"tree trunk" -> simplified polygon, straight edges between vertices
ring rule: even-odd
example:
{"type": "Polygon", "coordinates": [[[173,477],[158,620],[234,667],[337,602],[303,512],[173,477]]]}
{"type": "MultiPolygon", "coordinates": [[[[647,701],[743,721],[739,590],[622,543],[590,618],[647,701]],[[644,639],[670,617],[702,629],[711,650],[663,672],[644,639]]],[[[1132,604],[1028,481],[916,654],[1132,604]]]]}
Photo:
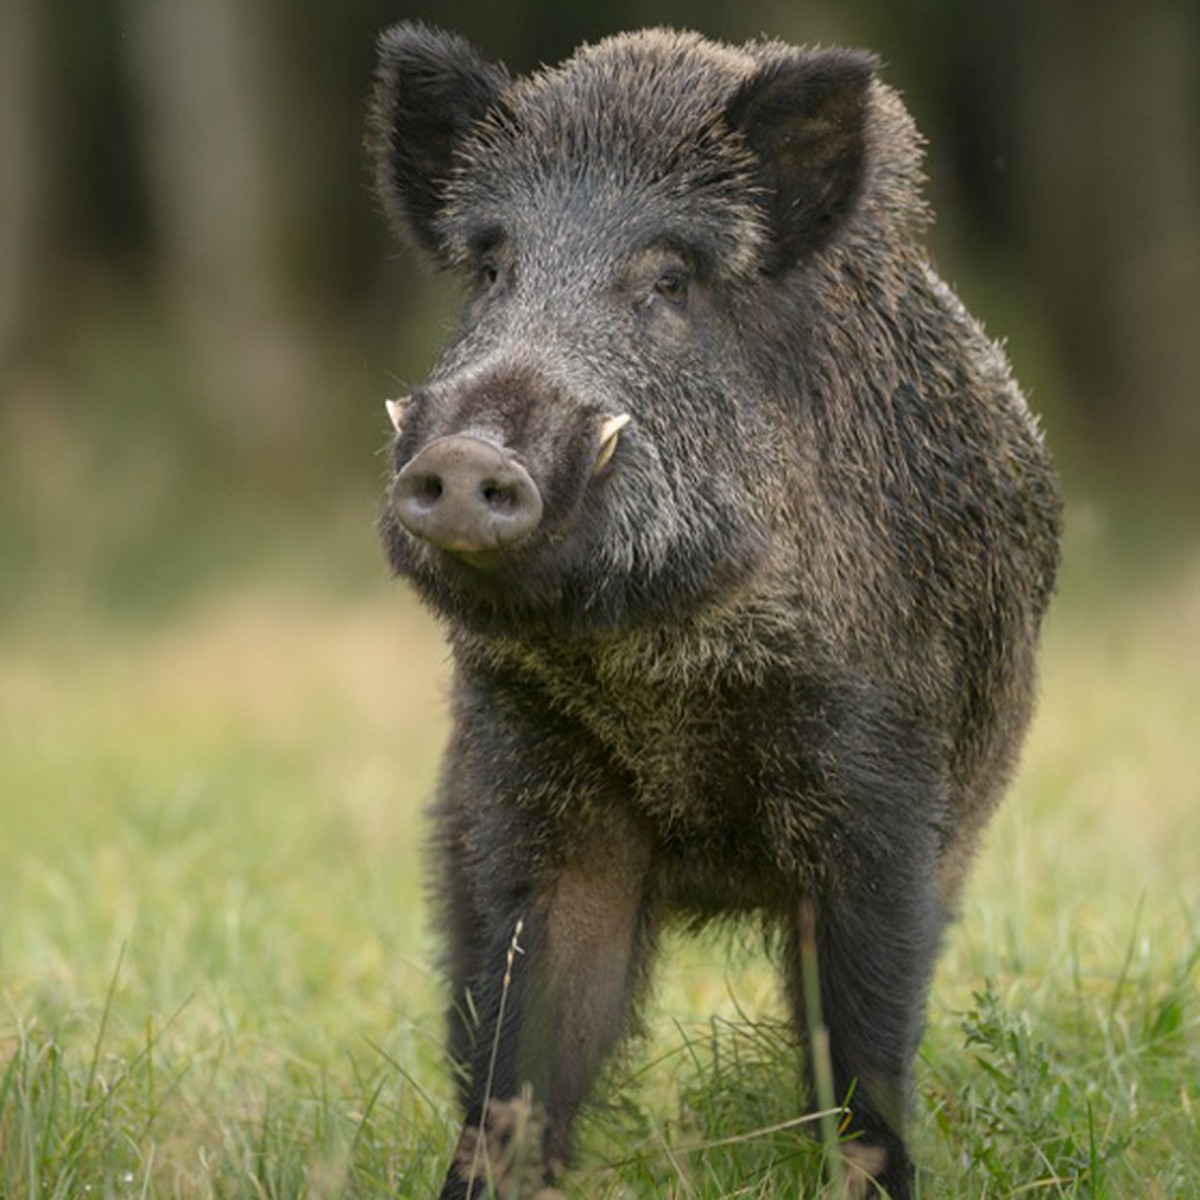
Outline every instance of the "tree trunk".
{"type": "Polygon", "coordinates": [[[0,369],[12,363],[32,330],[32,318],[38,290],[37,267],[42,238],[40,215],[43,211],[43,113],[39,88],[41,43],[36,12],[38,0],[4,0],[0,5],[0,369]]]}
{"type": "Polygon", "coordinates": [[[287,231],[293,223],[289,165],[281,152],[280,117],[287,111],[279,65],[270,53],[269,14],[260,0],[125,0],[130,32],[130,70],[143,101],[154,218],[166,284],[209,417],[229,446],[251,461],[284,455],[312,440],[318,389],[314,345],[297,313],[285,259],[287,231]]]}
{"type": "Polygon", "coordinates": [[[1182,1],[1155,0],[1134,9],[1118,0],[1030,0],[1022,9],[1030,31],[1021,119],[1030,161],[1023,217],[1033,276],[1049,303],[1079,394],[1079,413],[1117,458],[1195,483],[1200,437],[1200,207],[1200,76],[1197,64],[1197,20],[1182,1]]]}

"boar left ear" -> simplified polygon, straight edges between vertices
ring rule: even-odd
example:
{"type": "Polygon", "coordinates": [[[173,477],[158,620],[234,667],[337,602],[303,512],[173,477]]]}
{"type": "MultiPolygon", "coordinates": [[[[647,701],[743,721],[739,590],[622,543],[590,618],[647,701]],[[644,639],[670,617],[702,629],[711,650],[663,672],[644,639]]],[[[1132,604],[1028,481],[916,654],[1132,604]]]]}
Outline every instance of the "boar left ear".
{"type": "Polygon", "coordinates": [[[482,119],[511,80],[504,67],[485,61],[464,39],[418,23],[405,23],[388,28],[378,39],[379,59],[368,121],[368,150],[373,159],[376,192],[394,228],[440,259],[443,253],[435,222],[443,205],[457,150],[472,127],[482,119]]]}
{"type": "Polygon", "coordinates": [[[775,240],[773,269],[783,269],[821,247],[833,237],[860,197],[865,171],[865,134],[869,91],[878,63],[874,56],[862,51],[831,50],[806,53],[803,57],[766,63],[740,87],[727,108],[728,124],[741,133],[758,160],[764,179],[775,240]]]}

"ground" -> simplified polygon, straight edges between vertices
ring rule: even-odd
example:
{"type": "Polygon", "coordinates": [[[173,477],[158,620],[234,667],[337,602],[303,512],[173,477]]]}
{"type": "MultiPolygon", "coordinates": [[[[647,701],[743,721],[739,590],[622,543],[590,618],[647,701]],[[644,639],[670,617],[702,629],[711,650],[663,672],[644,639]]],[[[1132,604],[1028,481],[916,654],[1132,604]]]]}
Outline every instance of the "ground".
{"type": "MultiPolygon", "coordinates": [[[[0,1195],[15,1197],[421,1197],[433,1195],[456,1135],[450,1083],[440,1058],[440,994],[424,917],[420,828],[445,728],[445,657],[437,629],[382,572],[347,590],[325,586],[318,557],[302,574],[245,568],[136,622],[60,598],[13,614],[0,632],[0,1195]]],[[[1085,505],[1074,505],[1062,591],[1047,629],[1041,703],[1017,784],[987,838],[937,974],[917,1082],[912,1137],[925,1197],[1189,1197],[1200,1195],[1200,841],[1200,550],[1182,547],[1141,560],[1085,505]]],[[[770,970],[751,945],[725,935],[671,946],[650,1011],[650,1033],[614,1070],[608,1101],[590,1116],[568,1197],[816,1196],[820,1149],[796,1132],[802,1109],[770,970]]]]}

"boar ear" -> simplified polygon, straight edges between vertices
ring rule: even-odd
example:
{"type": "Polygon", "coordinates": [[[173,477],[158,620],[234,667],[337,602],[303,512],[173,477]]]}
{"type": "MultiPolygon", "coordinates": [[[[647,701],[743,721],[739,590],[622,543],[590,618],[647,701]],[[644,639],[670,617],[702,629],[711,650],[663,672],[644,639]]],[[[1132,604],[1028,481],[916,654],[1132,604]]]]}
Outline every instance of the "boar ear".
{"type": "Polygon", "coordinates": [[[438,258],[442,247],[434,224],[442,206],[457,150],[468,132],[485,114],[511,80],[503,67],[487,62],[463,39],[417,23],[404,23],[385,30],[378,40],[379,59],[368,121],[368,151],[373,159],[376,192],[393,227],[438,258]]]}
{"type": "Polygon", "coordinates": [[[865,132],[869,89],[878,63],[874,56],[859,50],[814,51],[799,58],[765,64],[737,91],[726,112],[730,125],[741,133],[759,161],[767,192],[776,253],[773,269],[782,269],[826,244],[852,210],[860,195],[865,169],[865,132]]]}

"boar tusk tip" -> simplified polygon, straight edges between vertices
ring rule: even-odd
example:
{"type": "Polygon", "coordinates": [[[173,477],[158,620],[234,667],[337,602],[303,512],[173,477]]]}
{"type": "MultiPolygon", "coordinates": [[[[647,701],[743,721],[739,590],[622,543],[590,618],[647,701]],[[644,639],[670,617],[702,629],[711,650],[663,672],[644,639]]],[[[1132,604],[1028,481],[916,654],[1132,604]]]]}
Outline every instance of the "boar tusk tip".
{"type": "Polygon", "coordinates": [[[607,417],[601,425],[600,436],[602,442],[609,440],[622,430],[632,419],[630,414],[624,413],[619,415],[607,417]]]}
{"type": "Polygon", "coordinates": [[[385,399],[385,407],[389,418],[397,434],[401,432],[403,415],[408,402],[408,397],[401,399],[385,399]]]}
{"type": "Polygon", "coordinates": [[[605,467],[614,453],[620,432],[631,420],[630,414],[626,413],[605,418],[600,429],[600,444],[593,470],[593,474],[597,473],[605,467]]]}

